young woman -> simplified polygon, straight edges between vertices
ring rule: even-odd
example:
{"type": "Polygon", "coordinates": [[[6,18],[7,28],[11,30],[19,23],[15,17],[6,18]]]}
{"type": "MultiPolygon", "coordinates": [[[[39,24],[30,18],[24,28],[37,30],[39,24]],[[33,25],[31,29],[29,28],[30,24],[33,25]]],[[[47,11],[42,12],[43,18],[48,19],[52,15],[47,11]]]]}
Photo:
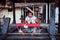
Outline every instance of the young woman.
{"type": "MultiPolygon", "coordinates": [[[[27,24],[38,23],[39,23],[39,19],[34,16],[33,13],[29,12],[26,18],[25,17],[25,22],[23,23],[27,24]]],[[[37,28],[36,27],[32,28],[27,28],[29,27],[25,28],[21,28],[23,29],[18,31],[20,32],[24,32],[22,31],[32,33],[32,35],[35,33],[37,28]]]]}

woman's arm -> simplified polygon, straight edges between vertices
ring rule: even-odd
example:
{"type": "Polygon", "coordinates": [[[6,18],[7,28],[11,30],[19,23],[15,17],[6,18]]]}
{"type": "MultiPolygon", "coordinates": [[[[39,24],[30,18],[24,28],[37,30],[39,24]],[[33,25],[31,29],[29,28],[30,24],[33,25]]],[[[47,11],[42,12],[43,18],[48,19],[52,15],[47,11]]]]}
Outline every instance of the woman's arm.
{"type": "Polygon", "coordinates": [[[40,24],[40,19],[38,18],[36,18],[35,22],[38,24],[40,24]]]}

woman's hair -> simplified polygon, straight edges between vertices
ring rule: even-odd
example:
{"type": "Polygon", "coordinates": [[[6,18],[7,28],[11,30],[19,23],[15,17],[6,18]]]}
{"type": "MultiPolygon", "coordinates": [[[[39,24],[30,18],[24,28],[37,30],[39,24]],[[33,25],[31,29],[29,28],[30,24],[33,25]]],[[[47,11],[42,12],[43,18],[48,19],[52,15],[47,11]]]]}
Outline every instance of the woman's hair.
{"type": "Polygon", "coordinates": [[[32,15],[34,14],[30,12],[29,11],[28,14],[29,16],[29,13],[33,14],[32,15]]]}

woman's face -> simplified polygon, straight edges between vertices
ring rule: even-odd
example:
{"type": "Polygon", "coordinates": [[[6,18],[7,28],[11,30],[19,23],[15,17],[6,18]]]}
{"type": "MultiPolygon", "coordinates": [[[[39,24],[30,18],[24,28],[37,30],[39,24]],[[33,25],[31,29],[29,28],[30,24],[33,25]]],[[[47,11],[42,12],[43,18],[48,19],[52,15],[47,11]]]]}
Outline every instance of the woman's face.
{"type": "Polygon", "coordinates": [[[33,16],[32,13],[29,13],[28,16],[31,17],[33,16]]]}

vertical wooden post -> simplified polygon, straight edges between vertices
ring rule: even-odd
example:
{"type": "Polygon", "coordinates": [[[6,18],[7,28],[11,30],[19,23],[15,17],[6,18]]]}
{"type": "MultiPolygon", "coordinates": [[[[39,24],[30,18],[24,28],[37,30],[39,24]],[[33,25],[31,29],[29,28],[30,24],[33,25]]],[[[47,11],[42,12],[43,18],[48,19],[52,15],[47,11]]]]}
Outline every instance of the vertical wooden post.
{"type": "Polygon", "coordinates": [[[13,24],[17,23],[16,22],[15,15],[15,2],[13,0],[13,24]]]}

